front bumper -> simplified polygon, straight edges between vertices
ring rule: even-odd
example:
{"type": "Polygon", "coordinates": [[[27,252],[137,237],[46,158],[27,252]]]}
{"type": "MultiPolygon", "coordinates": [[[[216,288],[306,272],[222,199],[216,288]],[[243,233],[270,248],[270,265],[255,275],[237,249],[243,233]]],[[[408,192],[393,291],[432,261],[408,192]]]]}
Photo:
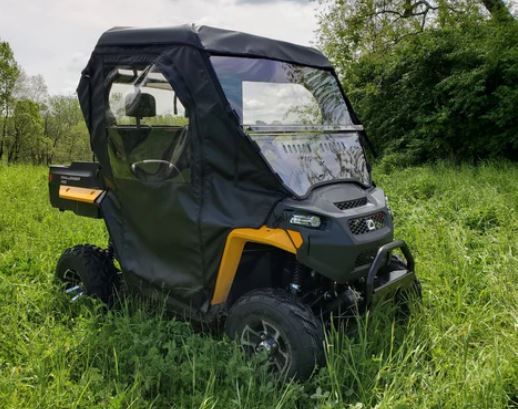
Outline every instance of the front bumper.
{"type": "Polygon", "coordinates": [[[370,268],[367,275],[365,293],[365,305],[369,307],[374,304],[399,290],[409,287],[414,283],[416,279],[414,259],[406,243],[402,240],[395,240],[380,247],[370,268]],[[396,249],[400,249],[404,256],[406,261],[406,269],[390,271],[380,275],[380,271],[386,264],[391,252],[396,249]]]}

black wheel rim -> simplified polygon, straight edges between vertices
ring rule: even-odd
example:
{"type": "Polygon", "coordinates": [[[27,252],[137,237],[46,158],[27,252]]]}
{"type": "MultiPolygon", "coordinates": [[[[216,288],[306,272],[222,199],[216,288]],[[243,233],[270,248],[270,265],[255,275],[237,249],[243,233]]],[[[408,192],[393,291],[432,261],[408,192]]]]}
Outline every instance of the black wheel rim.
{"type": "Polygon", "coordinates": [[[270,369],[281,374],[285,374],[289,369],[291,365],[291,353],[289,344],[276,325],[266,320],[259,320],[246,324],[241,333],[240,343],[247,353],[252,354],[263,354],[265,357],[270,369]]]}
{"type": "Polygon", "coordinates": [[[83,296],[85,295],[85,290],[79,275],[75,270],[71,269],[67,269],[64,273],[62,277],[63,283],[63,289],[65,293],[72,303],[75,302],[83,296]]]}

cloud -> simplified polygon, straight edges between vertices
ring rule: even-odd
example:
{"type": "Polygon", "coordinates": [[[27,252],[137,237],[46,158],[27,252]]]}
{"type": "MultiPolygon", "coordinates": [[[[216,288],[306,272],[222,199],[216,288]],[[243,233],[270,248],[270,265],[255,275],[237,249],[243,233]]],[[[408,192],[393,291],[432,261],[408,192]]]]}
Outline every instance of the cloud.
{"type": "Polygon", "coordinates": [[[240,4],[259,5],[265,5],[273,3],[286,3],[290,2],[293,3],[308,4],[313,0],[235,0],[236,4],[240,4]]]}
{"type": "Polygon", "coordinates": [[[4,13],[0,13],[0,38],[9,42],[14,51],[16,59],[29,75],[43,74],[50,93],[68,93],[75,89],[81,70],[85,65],[100,35],[106,30],[114,26],[138,26],[142,27],[169,26],[187,23],[204,24],[258,35],[296,43],[309,45],[313,39],[316,26],[315,12],[316,2],[305,0],[150,0],[144,2],[133,2],[129,5],[128,0],[46,0],[42,3],[31,0],[1,0],[4,13]]]}

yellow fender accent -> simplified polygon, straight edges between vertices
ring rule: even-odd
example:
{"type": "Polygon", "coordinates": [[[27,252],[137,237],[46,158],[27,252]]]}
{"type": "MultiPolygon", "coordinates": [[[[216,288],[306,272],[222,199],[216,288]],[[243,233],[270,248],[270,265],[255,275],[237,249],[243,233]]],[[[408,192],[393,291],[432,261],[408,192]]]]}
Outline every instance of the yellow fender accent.
{"type": "Polygon", "coordinates": [[[86,203],[94,203],[97,199],[103,192],[103,190],[88,188],[75,187],[73,186],[60,185],[59,192],[59,198],[64,199],[76,201],[86,203]]]}
{"type": "Polygon", "coordinates": [[[233,229],[227,237],[217,276],[211,304],[213,305],[225,302],[229,293],[239,265],[244,247],[247,242],[251,242],[265,244],[296,254],[298,248],[302,245],[303,241],[301,234],[297,231],[278,229],[273,229],[263,226],[258,229],[246,228],[233,229]]]}

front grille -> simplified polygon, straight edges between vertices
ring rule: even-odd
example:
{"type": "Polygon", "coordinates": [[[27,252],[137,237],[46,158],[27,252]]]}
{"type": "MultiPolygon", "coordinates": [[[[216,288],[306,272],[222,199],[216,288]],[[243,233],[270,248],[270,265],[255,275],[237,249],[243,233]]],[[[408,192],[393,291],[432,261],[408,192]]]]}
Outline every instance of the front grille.
{"type": "Polygon", "coordinates": [[[366,205],[367,203],[367,199],[368,198],[364,197],[362,198],[345,201],[335,202],[334,205],[341,210],[345,210],[354,208],[366,205]]]}
{"type": "Polygon", "coordinates": [[[377,249],[373,249],[375,250],[368,250],[363,252],[358,255],[355,261],[355,267],[358,267],[366,265],[371,265],[374,260],[377,253],[377,249]]]}
{"type": "Polygon", "coordinates": [[[348,223],[352,233],[355,235],[359,235],[381,229],[385,226],[385,212],[379,212],[373,215],[365,216],[360,218],[350,219],[348,223]]]}

